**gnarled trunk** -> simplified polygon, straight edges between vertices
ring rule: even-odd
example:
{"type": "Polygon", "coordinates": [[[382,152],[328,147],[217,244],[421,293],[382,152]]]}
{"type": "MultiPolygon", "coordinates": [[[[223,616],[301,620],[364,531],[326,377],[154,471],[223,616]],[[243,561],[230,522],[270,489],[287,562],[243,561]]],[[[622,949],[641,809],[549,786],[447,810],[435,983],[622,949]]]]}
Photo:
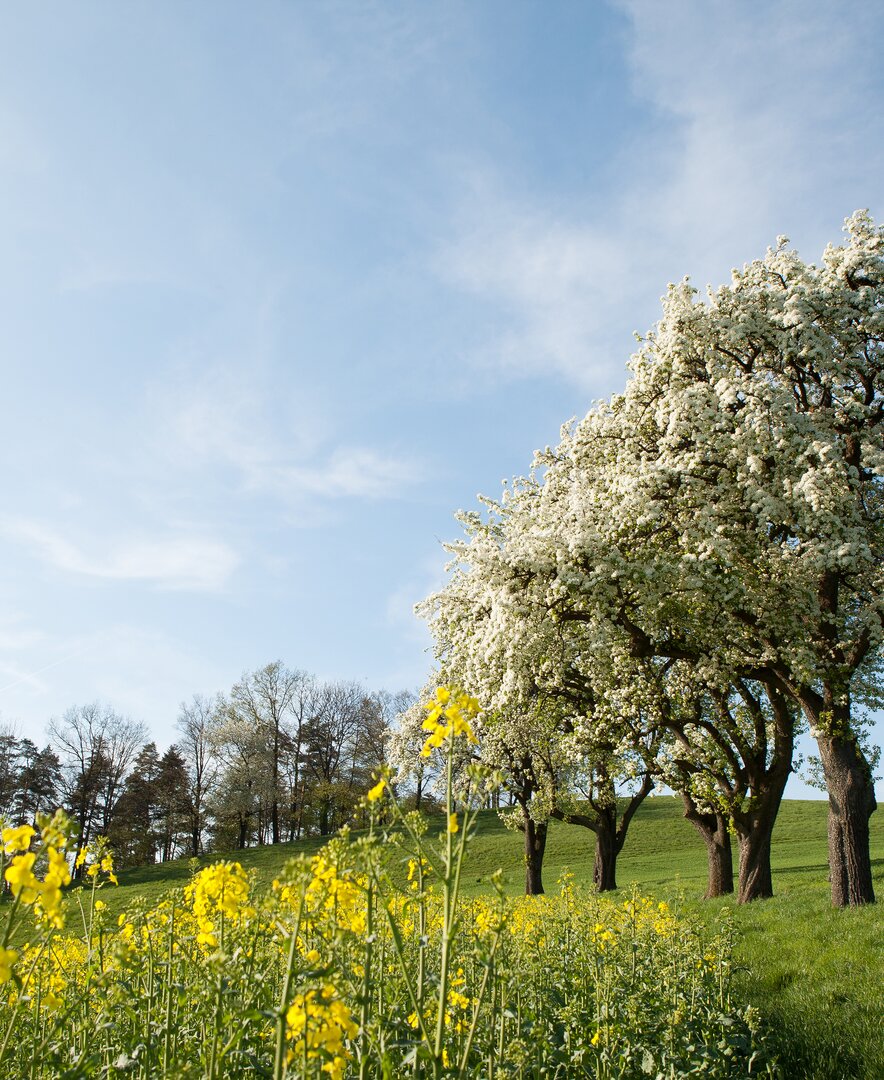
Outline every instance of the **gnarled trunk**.
{"type": "Polygon", "coordinates": [[[629,826],[638,808],[654,787],[650,774],[645,773],[640,788],[631,796],[618,821],[618,803],[614,799],[605,805],[591,804],[594,811],[590,814],[563,811],[557,808],[553,809],[551,816],[564,822],[588,828],[596,834],[596,840],[593,879],[599,891],[608,891],[616,889],[616,860],[624,845],[629,826]]]}
{"type": "Polygon", "coordinates": [[[599,892],[616,890],[616,861],[619,850],[616,825],[617,812],[616,807],[606,808],[599,813],[597,826],[595,830],[596,840],[593,873],[593,882],[599,892]]]}
{"type": "Polygon", "coordinates": [[[544,893],[542,878],[542,867],[547,835],[548,826],[546,822],[536,822],[525,812],[524,821],[526,879],[526,895],[538,895],[544,893]]]}
{"type": "Polygon", "coordinates": [[[754,795],[754,805],[752,811],[734,812],[734,824],[738,837],[739,848],[738,903],[744,903],[773,896],[771,861],[771,838],[788,776],[791,770],[791,738],[788,755],[782,755],[757,784],[754,795]]]}
{"type": "Polygon", "coordinates": [[[734,881],[731,839],[727,820],[721,813],[702,813],[687,793],[681,793],[685,809],[684,817],[693,824],[702,838],[706,847],[708,871],[707,888],[703,899],[709,899],[734,893],[734,881]]]}
{"type": "MultiPolygon", "coordinates": [[[[870,766],[852,737],[819,734],[817,741],[826,781],[829,800],[828,825],[828,848],[832,904],[837,907],[856,906],[874,902],[869,840],[869,818],[877,806],[870,766]]],[[[836,730],[849,730],[849,714],[845,725],[843,718],[835,716],[836,730]]]]}
{"type": "Polygon", "coordinates": [[[739,857],[738,903],[744,903],[773,896],[771,861],[771,838],[775,815],[757,815],[748,827],[738,827],[739,857]]]}
{"type": "MultiPolygon", "coordinates": [[[[738,903],[744,903],[773,896],[771,861],[771,837],[787,781],[791,772],[794,746],[794,713],[787,700],[784,688],[773,679],[764,686],[774,715],[774,734],[772,760],[765,766],[764,753],[745,755],[749,802],[734,809],[732,815],[739,842],[738,903]]],[[[744,686],[745,700],[754,705],[754,700],[744,686]]]]}

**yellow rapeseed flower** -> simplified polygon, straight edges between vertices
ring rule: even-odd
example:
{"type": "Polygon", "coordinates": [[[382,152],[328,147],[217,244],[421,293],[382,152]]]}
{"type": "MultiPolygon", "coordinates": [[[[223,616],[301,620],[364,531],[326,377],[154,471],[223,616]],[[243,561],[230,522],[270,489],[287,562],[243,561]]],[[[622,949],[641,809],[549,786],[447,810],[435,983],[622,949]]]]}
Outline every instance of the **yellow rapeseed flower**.
{"type": "Polygon", "coordinates": [[[36,856],[32,851],[15,857],[5,872],[4,877],[9,884],[13,895],[25,904],[32,904],[39,894],[41,884],[32,871],[36,856]]]}
{"type": "Polygon", "coordinates": [[[249,879],[239,862],[220,862],[209,866],[199,872],[185,889],[185,894],[192,906],[192,910],[198,926],[197,942],[201,945],[212,948],[217,945],[215,916],[219,914],[238,923],[252,918],[255,914],[255,909],[249,905],[249,879]]]}
{"type": "Polygon", "coordinates": [[[386,786],[386,779],[382,777],[367,793],[366,798],[368,802],[374,802],[380,799],[382,796],[386,786]]]}
{"type": "Polygon", "coordinates": [[[4,828],[0,834],[5,852],[9,854],[28,851],[35,832],[34,828],[29,825],[23,825],[15,828],[4,828]]]}
{"type": "Polygon", "coordinates": [[[18,952],[4,948],[0,948],[0,984],[4,984],[11,979],[13,967],[18,958],[18,952]]]}
{"type": "Polygon", "coordinates": [[[429,757],[433,750],[442,746],[446,739],[453,739],[459,735],[464,735],[470,743],[478,742],[469,721],[480,713],[479,703],[476,699],[454,688],[439,687],[434,698],[425,704],[428,714],[422,725],[422,729],[430,733],[424,744],[421,753],[422,757],[429,757]]]}
{"type": "Polygon", "coordinates": [[[306,1050],[307,1059],[326,1058],[321,1070],[337,1080],[343,1076],[350,1054],[345,1045],[345,1040],[352,1040],[358,1033],[358,1028],[346,1004],[340,999],[334,986],[327,983],[321,991],[311,990],[304,994],[297,994],[286,1012],[287,1029],[289,1038],[294,1044],[288,1054],[289,1061],[299,1060],[306,1050]]]}

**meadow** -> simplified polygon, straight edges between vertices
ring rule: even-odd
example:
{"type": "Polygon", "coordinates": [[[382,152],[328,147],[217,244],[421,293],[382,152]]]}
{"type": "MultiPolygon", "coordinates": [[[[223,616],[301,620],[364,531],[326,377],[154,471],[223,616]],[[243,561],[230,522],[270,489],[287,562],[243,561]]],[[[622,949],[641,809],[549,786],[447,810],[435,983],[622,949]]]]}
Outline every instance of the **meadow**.
{"type": "MultiPolygon", "coordinates": [[[[20,1076],[535,1076],[655,1077],[768,1075],[816,1080],[878,1080],[882,1074],[881,908],[834,910],[826,888],[825,802],[785,802],[774,837],[775,898],[739,907],[732,900],[702,901],[706,856],[674,797],[650,798],[636,817],[618,866],[619,891],[602,897],[591,893],[592,834],[553,822],[545,861],[546,898],[523,898],[521,839],[489,811],[426,819],[397,815],[385,792],[373,802],[374,828],[325,847],[318,840],[214,855],[200,866],[184,861],[122,872],[113,886],[97,852],[89,888],[80,892],[87,923],[78,930],[79,906],[69,897],[67,925],[47,948],[23,920],[7,944],[20,954],[15,968],[32,973],[10,993],[0,1031],[3,1075],[20,1076]]],[[[873,847],[879,895],[884,894],[884,826],[873,818],[873,847]]]]}

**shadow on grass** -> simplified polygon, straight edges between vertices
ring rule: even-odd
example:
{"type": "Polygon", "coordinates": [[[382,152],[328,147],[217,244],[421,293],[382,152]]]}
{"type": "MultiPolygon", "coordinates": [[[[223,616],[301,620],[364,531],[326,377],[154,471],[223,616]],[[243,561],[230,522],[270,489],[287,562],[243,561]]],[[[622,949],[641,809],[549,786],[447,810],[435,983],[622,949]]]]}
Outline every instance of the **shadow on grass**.
{"type": "MultiPolygon", "coordinates": [[[[783,1080],[881,1080],[881,1059],[869,1054],[869,1049],[874,1050],[875,1041],[871,1031],[865,1045],[854,1049],[845,1039],[845,1031],[834,1015],[817,1016],[818,1023],[808,1022],[814,1007],[808,1002],[803,1009],[786,1008],[767,1000],[758,1002],[764,1016],[764,1027],[770,1039],[772,1053],[776,1057],[783,1080]]],[[[856,1019],[849,1027],[855,1029],[856,1019]]]]}

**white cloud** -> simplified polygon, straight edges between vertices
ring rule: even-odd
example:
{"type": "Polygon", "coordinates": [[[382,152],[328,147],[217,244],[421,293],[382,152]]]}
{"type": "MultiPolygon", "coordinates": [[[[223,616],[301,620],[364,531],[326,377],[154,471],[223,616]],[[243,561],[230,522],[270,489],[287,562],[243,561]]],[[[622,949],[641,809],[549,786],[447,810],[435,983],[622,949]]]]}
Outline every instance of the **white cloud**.
{"type": "MultiPolygon", "coordinates": [[[[843,218],[861,205],[881,213],[884,120],[875,106],[881,91],[872,89],[874,50],[857,50],[841,8],[791,3],[757,4],[702,3],[660,4],[654,0],[625,0],[620,6],[632,23],[628,60],[634,93],[651,110],[655,131],[640,141],[620,144],[620,188],[589,210],[552,214],[540,199],[511,199],[505,182],[487,175],[472,184],[450,243],[439,252],[439,269],[449,281],[495,306],[505,329],[494,331],[476,359],[493,362],[518,375],[553,369],[591,392],[615,387],[633,345],[632,332],[645,330],[660,316],[658,299],[668,282],[689,274],[698,285],[726,280],[732,266],[758,256],[781,232],[790,235],[808,259],[818,258],[827,240],[835,240],[843,218]]],[[[850,25],[882,20],[870,5],[850,25]]]]}
{"type": "Polygon", "coordinates": [[[15,651],[27,649],[40,644],[44,638],[44,633],[29,625],[25,616],[7,611],[0,616],[0,651],[15,651]]]}
{"type": "Polygon", "coordinates": [[[238,558],[231,548],[222,542],[207,537],[184,535],[104,541],[90,552],[85,552],[67,539],[38,522],[18,519],[0,524],[0,533],[31,550],[34,554],[59,571],[87,577],[114,580],[143,581],[163,588],[184,590],[213,591],[222,588],[238,563],[238,558]]]}
{"type": "Polygon", "coordinates": [[[330,500],[345,498],[384,499],[399,496],[404,488],[422,478],[419,464],[376,448],[362,445],[327,446],[327,428],[322,409],[306,399],[286,409],[284,401],[275,400],[257,384],[229,369],[215,373],[212,380],[178,387],[158,409],[165,417],[162,436],[167,454],[178,459],[183,468],[230,468],[245,491],[267,494],[284,502],[300,502],[305,498],[330,500]]]}
{"type": "Polygon", "coordinates": [[[373,499],[391,498],[402,493],[402,488],[418,480],[418,472],[413,465],[394,456],[381,453],[366,447],[337,448],[323,461],[312,466],[282,466],[266,478],[281,494],[288,490],[308,493],[329,498],[358,497],[373,499]]]}
{"type": "Polygon", "coordinates": [[[176,738],[174,727],[180,701],[189,699],[194,692],[212,694],[233,682],[240,670],[226,668],[204,652],[206,640],[168,635],[145,627],[122,623],[90,627],[74,637],[48,635],[39,649],[32,650],[28,664],[0,664],[0,707],[4,723],[14,722],[23,734],[37,741],[45,738],[44,723],[52,716],[60,715],[72,704],[100,700],[133,719],[146,721],[154,738],[164,747],[176,738]]]}
{"type": "Polygon", "coordinates": [[[628,254],[613,237],[598,229],[551,218],[534,208],[507,203],[498,196],[479,196],[479,212],[462,222],[456,241],[440,253],[439,266],[445,276],[500,308],[509,328],[489,343],[478,358],[485,364],[501,367],[519,375],[535,374],[547,367],[557,370],[584,383],[594,384],[608,369],[617,331],[612,335],[611,310],[621,306],[630,286],[628,254]]]}

